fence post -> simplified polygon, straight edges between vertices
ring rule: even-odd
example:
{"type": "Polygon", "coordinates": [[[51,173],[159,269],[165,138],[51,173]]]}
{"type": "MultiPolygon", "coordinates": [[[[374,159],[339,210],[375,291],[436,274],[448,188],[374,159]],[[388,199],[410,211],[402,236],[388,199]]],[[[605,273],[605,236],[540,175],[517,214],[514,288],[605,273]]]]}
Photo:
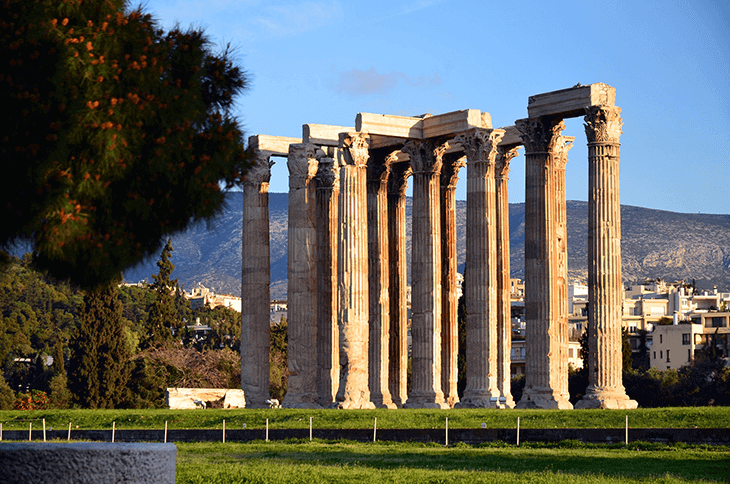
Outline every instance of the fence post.
{"type": "Polygon", "coordinates": [[[115,421],[113,421],[112,429],[112,433],[111,442],[114,443],[115,441],[115,421]]]}
{"type": "Polygon", "coordinates": [[[520,444],[520,417],[517,417],[517,421],[516,438],[516,445],[519,446],[520,444]]]}
{"type": "Polygon", "coordinates": [[[45,442],[47,441],[46,436],[46,425],[45,418],[42,419],[43,427],[43,441],[45,442]]]}
{"type": "Polygon", "coordinates": [[[309,419],[309,440],[312,441],[312,423],[313,417],[310,416],[309,419]]]}
{"type": "Polygon", "coordinates": [[[223,421],[223,427],[222,442],[225,443],[225,418],[223,421]]]}
{"type": "Polygon", "coordinates": [[[628,419],[628,415],[626,415],[625,420],[625,445],[628,446],[629,440],[629,435],[628,419]]]}
{"type": "Polygon", "coordinates": [[[373,442],[376,442],[377,423],[377,417],[375,417],[374,420],[373,437],[373,442]]]}
{"type": "Polygon", "coordinates": [[[448,433],[449,429],[448,424],[448,417],[446,417],[445,436],[445,446],[448,446],[449,444],[449,438],[448,433]]]}
{"type": "Polygon", "coordinates": [[[167,443],[167,439],[168,425],[168,421],[165,421],[164,434],[164,443],[167,443]]]}
{"type": "Polygon", "coordinates": [[[68,429],[67,441],[70,441],[71,431],[71,422],[69,422],[68,429]]]}
{"type": "Polygon", "coordinates": [[[269,440],[269,420],[267,417],[266,422],[266,426],[265,441],[268,442],[269,440]]]}
{"type": "Polygon", "coordinates": [[[31,441],[32,439],[32,422],[29,422],[29,436],[28,440],[31,441]]]}

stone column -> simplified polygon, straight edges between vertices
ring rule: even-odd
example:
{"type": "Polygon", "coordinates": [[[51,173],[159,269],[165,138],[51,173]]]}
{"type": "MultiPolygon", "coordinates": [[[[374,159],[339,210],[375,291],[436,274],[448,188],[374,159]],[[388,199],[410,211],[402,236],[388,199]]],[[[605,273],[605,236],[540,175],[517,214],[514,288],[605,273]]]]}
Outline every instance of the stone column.
{"type": "Polygon", "coordinates": [[[628,399],[622,381],[622,359],[621,324],[623,289],[621,271],[621,219],[619,182],[620,138],[622,123],[620,108],[613,106],[593,106],[586,108],[585,127],[588,143],[589,169],[589,219],[588,248],[589,270],[588,282],[589,294],[589,320],[588,324],[589,350],[589,386],[583,399],[577,403],[576,408],[602,408],[625,409],[637,408],[637,401],[628,399]]]}
{"type": "Polygon", "coordinates": [[[508,408],[514,408],[515,403],[511,393],[511,333],[510,260],[509,213],[508,180],[510,160],[517,155],[518,147],[504,149],[498,147],[495,168],[496,213],[497,295],[497,387],[500,393],[500,404],[508,408]]]}
{"type": "Polygon", "coordinates": [[[288,163],[289,173],[288,254],[288,328],[287,339],[289,376],[287,393],[282,406],[289,408],[318,408],[317,381],[317,304],[316,239],[315,206],[316,202],[314,177],[318,167],[318,159],[323,153],[311,144],[290,144],[289,149],[288,163]]]}
{"type": "Polygon", "coordinates": [[[456,209],[455,193],[459,170],[466,165],[466,158],[459,153],[445,155],[441,176],[441,201],[442,297],[441,340],[442,388],[446,402],[452,409],[459,400],[457,389],[458,371],[458,305],[456,209]]]}
{"type": "Polygon", "coordinates": [[[407,309],[407,273],[406,250],[406,198],[407,180],[412,172],[410,164],[406,162],[400,162],[392,165],[388,183],[388,219],[389,259],[390,339],[389,372],[389,387],[392,399],[399,408],[406,404],[407,396],[407,366],[408,358],[407,325],[408,320],[407,309]]]}
{"type": "Polygon", "coordinates": [[[339,165],[334,158],[321,158],[319,164],[316,180],[317,184],[316,197],[317,249],[318,318],[317,373],[318,403],[325,408],[329,407],[334,403],[339,383],[339,343],[337,279],[339,208],[339,165]]]}
{"type": "Polygon", "coordinates": [[[402,151],[410,156],[414,180],[413,200],[412,245],[412,377],[411,393],[408,395],[407,408],[449,408],[445,402],[441,386],[441,261],[440,174],[445,147],[430,141],[408,141],[402,151]]]}
{"type": "Polygon", "coordinates": [[[340,345],[340,385],[336,396],[337,406],[346,409],[375,408],[370,399],[368,376],[368,314],[369,310],[368,287],[368,267],[366,175],[366,165],[368,158],[368,135],[364,133],[341,133],[340,138],[340,216],[338,254],[339,329],[340,345]]]}
{"type": "Polygon", "coordinates": [[[549,118],[530,118],[516,121],[516,127],[520,132],[526,150],[525,254],[526,375],[526,382],[522,397],[516,408],[570,409],[569,395],[565,390],[568,376],[561,361],[565,350],[561,334],[567,330],[567,321],[561,320],[558,284],[557,226],[558,194],[556,183],[556,155],[562,142],[561,131],[566,127],[561,119],[549,118]]]}
{"type": "Polygon", "coordinates": [[[377,408],[397,408],[392,400],[388,384],[390,323],[389,278],[389,252],[388,229],[387,185],[391,164],[398,158],[394,154],[383,152],[383,150],[373,150],[370,154],[367,170],[367,204],[369,305],[369,377],[370,399],[377,408]]]}
{"type": "Polygon", "coordinates": [[[464,289],[467,318],[466,353],[466,373],[467,383],[459,408],[495,408],[498,402],[497,373],[497,263],[495,168],[497,145],[504,135],[504,130],[475,129],[467,134],[456,138],[461,143],[467,155],[467,190],[466,263],[464,289]]]}
{"type": "MultiPolygon", "coordinates": [[[[555,203],[556,227],[555,236],[557,263],[557,279],[556,288],[557,292],[558,330],[557,334],[559,342],[560,356],[558,360],[558,374],[568,374],[569,319],[569,291],[568,268],[567,235],[567,210],[565,177],[568,151],[572,148],[574,137],[560,136],[555,147],[555,168],[553,173],[556,190],[555,203]]],[[[568,378],[560,380],[560,393],[569,395],[568,378]]]]}
{"type": "Polygon", "coordinates": [[[269,390],[270,300],[270,256],[269,233],[269,191],[270,168],[273,163],[269,161],[269,153],[257,151],[254,164],[246,174],[243,186],[242,275],[241,295],[246,301],[242,308],[241,323],[241,386],[246,399],[246,408],[261,408],[268,407],[269,390]]]}

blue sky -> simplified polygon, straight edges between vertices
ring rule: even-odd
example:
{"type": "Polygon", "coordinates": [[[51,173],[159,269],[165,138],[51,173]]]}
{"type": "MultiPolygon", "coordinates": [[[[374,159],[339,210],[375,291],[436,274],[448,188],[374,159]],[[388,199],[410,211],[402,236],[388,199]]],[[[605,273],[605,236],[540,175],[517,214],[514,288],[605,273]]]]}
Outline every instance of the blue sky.
{"type": "MultiPolygon", "coordinates": [[[[236,110],[247,133],[300,137],[302,124],[311,123],[353,126],[357,112],[403,115],[437,114],[469,108],[490,112],[495,127],[510,125],[525,116],[528,96],[601,81],[617,89],[616,104],[623,109],[624,132],[621,138],[621,203],[680,212],[730,214],[730,0],[634,0],[510,2],[421,0],[356,2],[341,0],[286,1],[232,0],[148,0],[143,6],[167,29],[174,25],[203,27],[215,44],[233,44],[237,61],[251,74],[251,89],[239,99],[236,110]]],[[[563,134],[577,137],[567,165],[567,198],[573,200],[587,200],[587,154],[582,119],[570,119],[563,134]]],[[[524,156],[513,159],[510,177],[510,202],[524,202],[524,156]]],[[[286,164],[280,159],[272,169],[271,192],[287,191],[286,164]]],[[[457,189],[457,198],[465,199],[465,172],[457,189]]]]}

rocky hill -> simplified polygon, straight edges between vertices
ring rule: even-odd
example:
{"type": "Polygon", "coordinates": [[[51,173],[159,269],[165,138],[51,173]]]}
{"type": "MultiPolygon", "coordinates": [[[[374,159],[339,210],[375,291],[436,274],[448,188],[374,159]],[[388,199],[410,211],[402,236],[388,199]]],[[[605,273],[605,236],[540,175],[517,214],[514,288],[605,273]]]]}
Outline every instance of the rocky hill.
{"type": "MultiPolygon", "coordinates": [[[[654,278],[694,280],[699,288],[710,288],[714,285],[723,290],[730,289],[730,215],[684,214],[622,205],[622,245],[623,277],[626,282],[654,278]]],[[[188,290],[200,283],[221,293],[240,294],[242,193],[234,192],[228,195],[228,206],[222,215],[207,225],[202,224],[174,237],[172,242],[175,250],[171,261],[177,266],[173,275],[188,290]]],[[[270,197],[272,298],[286,298],[287,212],[287,194],[271,193],[270,197]]],[[[567,201],[569,268],[571,279],[583,280],[587,279],[587,202],[567,201]]],[[[524,204],[510,204],[511,270],[513,277],[524,277],[524,204]]],[[[457,201],[458,255],[460,271],[464,271],[466,202],[457,201]]],[[[124,279],[131,282],[147,279],[158,270],[152,260],[127,272],[124,279]]],[[[410,222],[408,228],[408,256],[410,261],[410,222]]],[[[410,221],[411,202],[409,198],[407,206],[407,217],[410,221]]]]}

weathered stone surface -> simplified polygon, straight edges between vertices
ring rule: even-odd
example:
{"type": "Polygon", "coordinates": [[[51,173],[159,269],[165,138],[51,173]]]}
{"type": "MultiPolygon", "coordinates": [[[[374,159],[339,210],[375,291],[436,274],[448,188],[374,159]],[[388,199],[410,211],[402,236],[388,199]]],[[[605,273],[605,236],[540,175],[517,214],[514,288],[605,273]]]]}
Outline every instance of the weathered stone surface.
{"type": "Polygon", "coordinates": [[[303,133],[302,142],[312,144],[319,146],[338,147],[339,145],[339,135],[342,133],[352,132],[356,130],[352,127],[348,127],[316,124],[304,124],[302,127],[303,133]]]}
{"type": "Polygon", "coordinates": [[[629,399],[622,384],[621,331],[623,288],[621,273],[621,225],[619,175],[621,120],[621,109],[614,106],[592,106],[585,110],[585,128],[588,141],[589,161],[589,202],[588,265],[589,313],[588,332],[589,354],[588,362],[589,384],[585,396],[576,404],[576,408],[600,408],[631,409],[637,407],[637,402],[629,399]]]}
{"type": "Polygon", "coordinates": [[[442,157],[447,147],[434,141],[411,141],[402,148],[410,157],[414,181],[413,195],[412,288],[412,387],[406,405],[410,408],[448,408],[441,387],[441,243],[440,190],[440,174],[443,162],[442,157]]]}
{"type": "Polygon", "coordinates": [[[246,405],[246,398],[243,390],[239,389],[222,389],[200,388],[167,388],[165,392],[165,403],[169,409],[190,409],[203,408],[200,402],[204,403],[209,402],[214,402],[223,399],[223,408],[244,408],[246,405]]]}
{"type": "Polygon", "coordinates": [[[247,406],[251,408],[264,408],[269,397],[270,289],[270,256],[268,195],[271,163],[267,152],[256,152],[255,165],[248,171],[243,184],[242,258],[242,278],[241,291],[242,297],[241,332],[241,386],[248,399],[247,406]]]}
{"type": "Polygon", "coordinates": [[[495,408],[500,395],[497,386],[497,252],[495,170],[497,146],[504,134],[503,130],[476,129],[457,138],[467,154],[467,237],[465,279],[465,297],[467,317],[466,372],[467,382],[463,397],[457,406],[463,408],[495,408]]]}
{"type": "Polygon", "coordinates": [[[499,148],[507,149],[508,150],[514,147],[519,146],[523,144],[521,136],[518,129],[514,125],[502,128],[505,132],[504,136],[503,136],[498,145],[499,148]]]}
{"type": "Polygon", "coordinates": [[[35,442],[31,443],[16,442],[12,443],[0,442],[0,469],[2,482],[7,484],[36,483],[40,484],[51,483],[95,484],[106,483],[136,483],[174,484],[176,475],[176,460],[177,450],[175,444],[143,443],[100,443],[96,442],[50,443],[35,442]]]}
{"type": "Polygon", "coordinates": [[[410,117],[365,113],[358,113],[356,120],[356,130],[367,132],[372,136],[376,135],[405,139],[427,139],[452,135],[475,128],[483,128],[488,129],[492,128],[491,117],[488,113],[472,109],[467,109],[434,116],[426,115],[415,117],[410,117]]]}
{"type": "Polygon", "coordinates": [[[368,316],[369,309],[368,286],[368,245],[367,236],[366,165],[368,158],[368,136],[364,133],[345,133],[340,136],[340,223],[338,252],[343,255],[338,258],[340,369],[340,383],[336,398],[336,405],[343,409],[373,408],[368,383],[368,316]]]}
{"type": "Polygon", "coordinates": [[[595,83],[586,86],[576,85],[575,87],[532,96],[528,99],[528,117],[533,118],[552,116],[562,119],[584,115],[585,107],[597,105],[608,105],[613,106],[615,102],[615,88],[603,83],[595,83]]]}
{"type": "Polygon", "coordinates": [[[315,209],[316,205],[316,194],[314,178],[318,168],[318,159],[323,157],[324,153],[312,144],[291,144],[289,148],[288,163],[289,173],[288,286],[288,329],[287,340],[289,376],[288,390],[282,406],[289,408],[318,408],[317,379],[317,279],[316,262],[317,258],[315,209]]]}
{"type": "Polygon", "coordinates": [[[525,246],[525,307],[526,329],[526,382],[522,397],[516,408],[552,408],[567,409],[572,408],[567,390],[567,359],[564,354],[567,344],[567,320],[561,313],[561,304],[559,300],[558,239],[557,225],[560,211],[558,179],[560,173],[556,166],[559,161],[559,152],[565,145],[560,133],[565,127],[564,121],[555,118],[539,119],[529,118],[515,122],[524,142],[526,159],[525,246]]]}

